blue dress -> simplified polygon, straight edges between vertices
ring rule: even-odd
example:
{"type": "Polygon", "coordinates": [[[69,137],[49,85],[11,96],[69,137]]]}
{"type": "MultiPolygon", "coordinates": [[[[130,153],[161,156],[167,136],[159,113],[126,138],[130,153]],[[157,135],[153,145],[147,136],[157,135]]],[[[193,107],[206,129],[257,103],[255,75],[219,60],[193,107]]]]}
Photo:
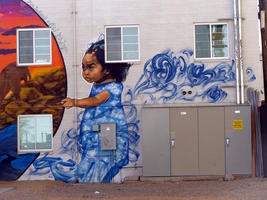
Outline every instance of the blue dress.
{"type": "Polygon", "coordinates": [[[109,82],[99,85],[93,85],[89,97],[93,97],[106,90],[110,93],[110,97],[107,102],[96,107],[86,108],[80,126],[79,144],[81,155],[81,159],[77,170],[78,182],[110,182],[123,166],[127,165],[129,161],[129,152],[128,129],[125,114],[121,102],[121,97],[123,86],[121,83],[113,82],[109,82]],[[93,125],[104,123],[108,123],[111,122],[116,122],[116,150],[101,150],[101,139],[100,132],[93,131],[93,125]]]}

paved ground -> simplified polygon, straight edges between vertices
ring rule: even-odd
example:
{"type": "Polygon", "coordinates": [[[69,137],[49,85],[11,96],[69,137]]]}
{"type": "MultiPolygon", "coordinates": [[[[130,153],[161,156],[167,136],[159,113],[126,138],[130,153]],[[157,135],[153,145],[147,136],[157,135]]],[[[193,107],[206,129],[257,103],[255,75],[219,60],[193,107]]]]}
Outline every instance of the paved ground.
{"type": "Polygon", "coordinates": [[[51,181],[30,181],[0,182],[0,200],[26,200],[30,199],[37,200],[75,200],[94,199],[131,200],[177,200],[256,200],[267,200],[267,179],[255,178],[244,178],[231,181],[214,180],[210,181],[180,181],[172,182],[168,181],[162,182],[146,181],[142,182],[138,181],[128,181],[122,184],[76,184],[51,181]]]}

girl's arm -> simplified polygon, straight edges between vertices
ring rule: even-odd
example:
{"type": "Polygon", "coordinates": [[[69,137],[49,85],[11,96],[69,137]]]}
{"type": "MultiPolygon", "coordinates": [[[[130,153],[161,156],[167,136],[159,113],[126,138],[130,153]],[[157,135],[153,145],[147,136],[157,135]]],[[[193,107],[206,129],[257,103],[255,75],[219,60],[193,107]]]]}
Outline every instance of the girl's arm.
{"type": "Polygon", "coordinates": [[[106,102],[110,97],[110,93],[106,90],[102,92],[93,97],[91,97],[80,99],[76,99],[66,98],[61,101],[61,103],[65,108],[78,107],[82,108],[95,107],[106,102]]]}

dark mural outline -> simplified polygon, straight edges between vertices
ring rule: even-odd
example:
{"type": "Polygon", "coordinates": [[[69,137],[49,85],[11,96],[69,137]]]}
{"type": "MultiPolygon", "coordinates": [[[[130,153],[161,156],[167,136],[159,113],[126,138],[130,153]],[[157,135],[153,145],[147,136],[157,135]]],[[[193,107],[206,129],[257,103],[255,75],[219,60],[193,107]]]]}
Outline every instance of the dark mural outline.
{"type": "Polygon", "coordinates": [[[31,0],[27,0],[26,4],[28,4],[38,15],[46,24],[47,26],[51,28],[54,35],[61,50],[65,49],[67,48],[65,42],[66,44],[65,38],[64,40],[62,32],[58,32],[57,27],[56,29],[56,24],[50,21],[47,16],[44,15],[40,10],[31,0]]]}
{"type": "MultiPolygon", "coordinates": [[[[17,155],[16,150],[17,147],[10,141],[17,141],[16,136],[17,138],[17,129],[16,124],[10,126],[0,130],[0,136],[3,137],[2,139],[7,147],[3,150],[0,151],[1,155],[0,160],[0,180],[16,180],[21,177],[39,155],[39,152],[37,155],[36,153],[30,154],[17,155]],[[11,155],[13,158],[9,157],[5,152],[12,152],[11,155]]],[[[12,3],[18,3],[22,4],[25,9],[26,9],[28,14],[32,14],[37,16],[39,20],[41,20],[45,27],[49,27],[48,25],[30,5],[25,2],[21,0],[12,0],[14,1],[7,0],[8,4],[12,6],[12,3]]],[[[64,83],[65,92],[64,97],[67,93],[67,81],[65,64],[62,53],[60,50],[58,43],[55,36],[52,31],[52,37],[57,47],[62,63],[66,81],[64,83]]],[[[15,53],[16,49],[12,50],[5,49],[0,52],[7,53],[15,53]]],[[[55,135],[59,127],[60,121],[54,129],[53,135],[55,135]]],[[[10,34],[15,34],[11,29],[9,33],[8,30],[1,29],[2,31],[10,34]]],[[[39,25],[24,26],[28,28],[40,27],[39,25]]],[[[64,114],[64,110],[63,108],[60,118],[62,119],[64,114]]],[[[0,0],[0,4],[1,3],[5,4],[5,0],[0,0]]],[[[22,26],[18,26],[13,28],[18,28],[22,26]]],[[[26,14],[23,12],[19,14],[26,14]]],[[[6,42],[2,42],[5,44],[6,42]]]]}

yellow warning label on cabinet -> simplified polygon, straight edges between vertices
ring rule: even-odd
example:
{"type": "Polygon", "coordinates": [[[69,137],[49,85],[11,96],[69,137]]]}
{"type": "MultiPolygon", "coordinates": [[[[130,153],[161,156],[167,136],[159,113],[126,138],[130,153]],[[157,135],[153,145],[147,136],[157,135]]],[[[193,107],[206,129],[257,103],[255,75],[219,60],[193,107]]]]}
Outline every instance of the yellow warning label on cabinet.
{"type": "Polygon", "coordinates": [[[232,121],[233,123],[233,130],[243,130],[243,120],[234,120],[232,121]]]}

